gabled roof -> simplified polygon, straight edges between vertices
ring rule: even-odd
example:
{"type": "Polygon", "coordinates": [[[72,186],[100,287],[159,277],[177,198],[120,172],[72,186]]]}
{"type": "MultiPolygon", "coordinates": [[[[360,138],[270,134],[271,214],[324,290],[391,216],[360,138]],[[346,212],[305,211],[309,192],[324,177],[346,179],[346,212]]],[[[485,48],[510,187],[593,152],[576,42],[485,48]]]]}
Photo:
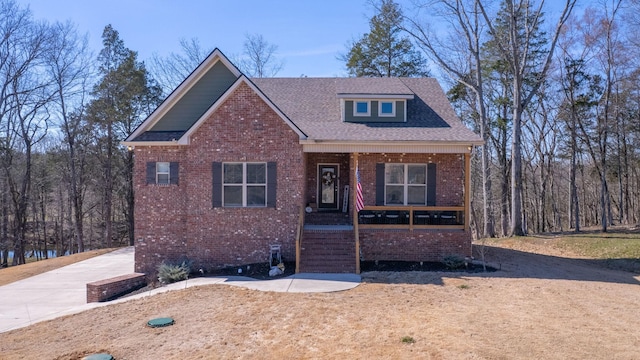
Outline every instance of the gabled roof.
{"type": "Polygon", "coordinates": [[[217,109],[232,92],[241,84],[246,84],[254,90],[302,139],[306,138],[305,134],[294,124],[246,77],[216,48],[163,102],[122,144],[129,146],[142,145],[185,145],[189,143],[189,137],[211,113],[217,109]]]}
{"type": "Polygon", "coordinates": [[[451,142],[477,144],[481,143],[480,137],[465,126],[457,116],[436,79],[430,78],[261,78],[253,80],[260,89],[291,119],[308,135],[310,141],[386,142],[391,141],[451,142]],[[407,101],[407,121],[403,123],[392,122],[358,123],[341,121],[341,110],[339,98],[343,94],[353,94],[356,99],[359,94],[377,94],[416,95],[407,101]]]}
{"type": "Polygon", "coordinates": [[[457,152],[470,151],[471,146],[483,144],[482,139],[462,124],[437,81],[432,78],[262,78],[248,79],[216,48],[122,144],[130,146],[143,145],[187,145],[191,134],[227,99],[240,84],[246,84],[298,134],[305,151],[345,151],[434,152],[438,151],[457,152]],[[406,122],[343,122],[341,113],[344,99],[375,98],[407,100],[406,122]]]}

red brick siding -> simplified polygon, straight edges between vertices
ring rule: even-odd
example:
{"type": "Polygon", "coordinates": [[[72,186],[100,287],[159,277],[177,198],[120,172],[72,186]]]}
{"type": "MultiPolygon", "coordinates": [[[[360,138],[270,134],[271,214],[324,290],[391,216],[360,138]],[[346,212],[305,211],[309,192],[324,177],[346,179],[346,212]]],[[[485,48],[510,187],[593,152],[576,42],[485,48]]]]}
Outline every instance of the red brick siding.
{"type": "Polygon", "coordinates": [[[416,230],[412,231],[402,230],[384,230],[360,229],[360,242],[361,254],[365,260],[382,260],[421,261],[441,261],[448,255],[471,256],[471,234],[462,230],[416,230]]]}
{"type": "Polygon", "coordinates": [[[87,303],[108,301],[122,295],[145,286],[146,284],[146,279],[145,274],[137,273],[133,273],[90,283],[86,283],[87,295],[87,303]]]}
{"type": "Polygon", "coordinates": [[[170,261],[191,260],[194,269],[210,270],[228,265],[235,265],[268,261],[269,244],[281,244],[284,258],[293,260],[295,255],[295,234],[300,206],[304,205],[305,173],[303,155],[298,136],[267,104],[246,85],[242,84],[192,135],[190,145],[182,147],[137,147],[135,152],[136,196],[136,271],[154,274],[159,263],[170,261]],[[212,162],[277,162],[277,197],[276,208],[212,208],[212,162]],[[180,165],[180,181],[178,186],[158,186],[144,184],[146,161],[178,161],[180,165]]]}
{"type": "MultiPolygon", "coordinates": [[[[450,255],[471,256],[471,233],[460,230],[416,229],[412,231],[406,230],[396,230],[360,229],[360,245],[362,254],[365,260],[437,261],[442,261],[444,257],[450,255]]],[[[436,163],[436,191],[437,197],[436,206],[464,206],[464,157],[458,154],[359,154],[358,160],[365,206],[373,206],[376,202],[376,163],[436,163]]],[[[350,171],[355,172],[355,163],[350,171]]]]}
{"type": "MultiPolygon", "coordinates": [[[[359,168],[365,206],[371,206],[376,205],[376,163],[419,163],[423,164],[432,163],[436,163],[436,193],[437,195],[436,206],[464,206],[464,160],[462,155],[458,154],[360,154],[358,157],[359,168]]],[[[352,166],[352,177],[355,171],[355,163],[352,166]]]]}

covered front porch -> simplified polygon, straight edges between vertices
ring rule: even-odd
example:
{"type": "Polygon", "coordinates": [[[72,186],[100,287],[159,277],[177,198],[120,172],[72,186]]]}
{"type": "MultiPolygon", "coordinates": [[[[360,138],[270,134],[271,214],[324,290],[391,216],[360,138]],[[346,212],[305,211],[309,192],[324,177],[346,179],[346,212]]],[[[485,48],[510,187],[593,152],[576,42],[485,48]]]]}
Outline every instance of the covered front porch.
{"type": "Polygon", "coordinates": [[[440,261],[447,255],[471,256],[471,237],[469,226],[470,147],[458,147],[445,152],[381,152],[305,152],[305,173],[307,185],[296,237],[296,272],[351,272],[360,273],[360,260],[440,261]],[[357,191],[356,168],[359,174],[363,206],[358,212],[355,208],[357,191]]]}

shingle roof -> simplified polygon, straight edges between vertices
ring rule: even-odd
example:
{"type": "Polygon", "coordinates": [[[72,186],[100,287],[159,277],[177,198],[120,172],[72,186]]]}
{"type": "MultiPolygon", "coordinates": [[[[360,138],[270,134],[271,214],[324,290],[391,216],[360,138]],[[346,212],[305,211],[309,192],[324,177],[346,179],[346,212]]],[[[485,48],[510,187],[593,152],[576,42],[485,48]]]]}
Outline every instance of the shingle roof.
{"type": "Polygon", "coordinates": [[[336,79],[336,94],[365,94],[404,95],[413,94],[413,92],[404,84],[400,78],[343,78],[339,79],[336,79]]]}
{"type": "Polygon", "coordinates": [[[457,116],[436,79],[430,78],[256,78],[252,80],[263,93],[294,123],[312,140],[355,141],[395,141],[480,142],[481,138],[463,125],[457,116]],[[368,123],[343,122],[341,116],[340,102],[338,94],[389,94],[402,95],[415,94],[414,99],[408,100],[407,122],[403,123],[380,122],[368,123]]]}

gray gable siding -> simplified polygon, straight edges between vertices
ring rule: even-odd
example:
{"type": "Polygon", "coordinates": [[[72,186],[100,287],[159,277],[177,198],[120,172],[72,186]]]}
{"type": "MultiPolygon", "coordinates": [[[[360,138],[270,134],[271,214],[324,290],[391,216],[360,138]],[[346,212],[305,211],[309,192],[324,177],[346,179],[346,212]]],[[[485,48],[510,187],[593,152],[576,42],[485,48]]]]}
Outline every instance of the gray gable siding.
{"type": "Polygon", "coordinates": [[[219,61],[190,89],[186,93],[149,131],[184,131],[190,128],[223,94],[236,80],[237,78],[223,63],[219,61]]]}
{"type": "Polygon", "coordinates": [[[371,123],[390,122],[404,122],[405,116],[405,107],[403,101],[395,101],[396,113],[394,117],[380,117],[378,113],[378,100],[371,100],[371,109],[370,116],[354,116],[353,114],[354,100],[345,100],[345,112],[344,116],[345,122],[371,123]]]}

